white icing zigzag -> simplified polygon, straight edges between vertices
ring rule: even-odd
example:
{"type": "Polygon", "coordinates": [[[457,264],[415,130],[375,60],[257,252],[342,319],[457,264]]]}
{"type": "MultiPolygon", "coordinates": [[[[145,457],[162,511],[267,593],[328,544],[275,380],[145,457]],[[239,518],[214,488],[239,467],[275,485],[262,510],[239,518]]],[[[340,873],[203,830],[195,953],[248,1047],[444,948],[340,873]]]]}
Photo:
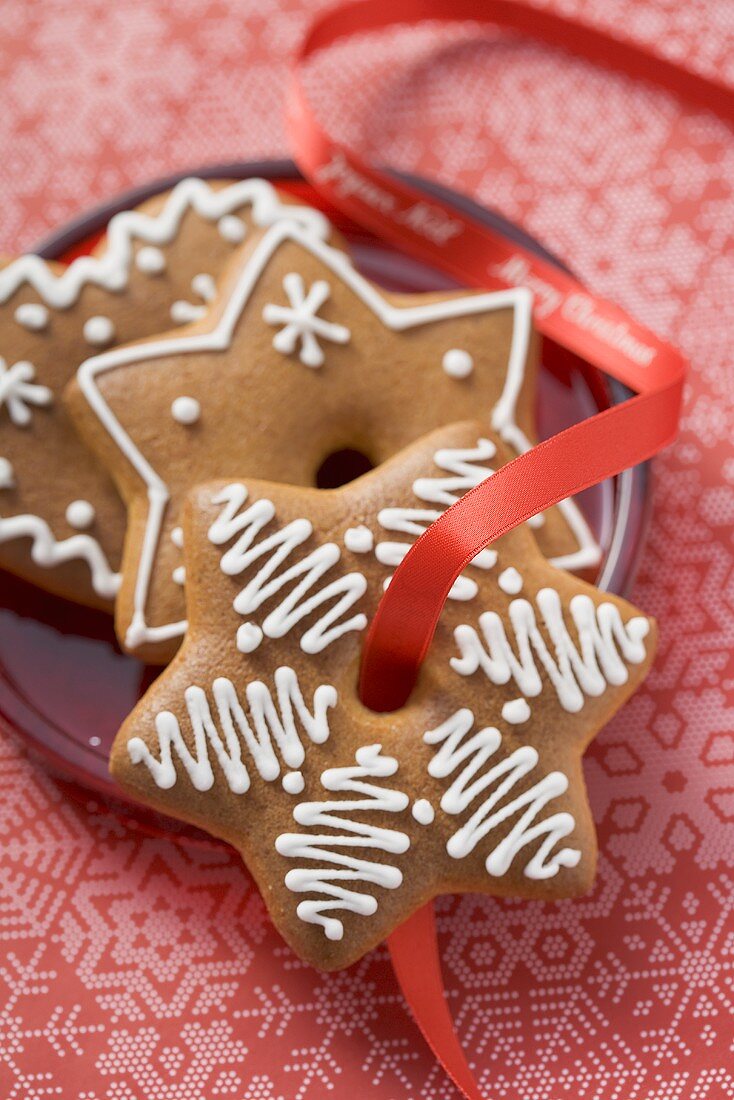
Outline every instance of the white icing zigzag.
{"type": "Polygon", "coordinates": [[[209,752],[210,747],[232,793],[245,793],[250,787],[250,775],[241,754],[243,741],[261,778],[271,782],[280,775],[279,755],[287,769],[298,769],[306,758],[296,720],[313,743],[322,745],[329,737],[327,711],[337,703],[337,692],[331,685],[320,685],[314,694],[311,712],[305,704],[296,673],[288,667],[279,667],[274,676],[277,705],[269,688],[260,680],[247,684],[245,691],[249,713],[249,721],[232,681],[222,677],[214,681],[212,689],[219,725],[211,710],[205,691],[196,685],[185,690],[185,702],[193,733],[193,753],[184,739],[179,721],[171,711],[161,711],[155,720],[160,756],[154,757],[141,737],[133,737],[127,742],[128,752],[133,764],[144,762],[158,787],[166,790],[176,785],[177,775],[172,753],[178,757],[196,790],[207,791],[216,783],[209,752]]]}
{"type": "MultiPolygon", "coordinates": [[[[483,464],[495,456],[496,448],[489,439],[479,439],[475,448],[438,450],[434,456],[434,463],[448,473],[448,477],[429,477],[417,479],[412,486],[414,495],[427,503],[440,505],[441,509],[390,508],[382,509],[376,518],[384,529],[419,537],[431,523],[438,519],[444,510],[454,503],[466,492],[486,479],[494,471],[483,464]]],[[[411,544],[399,542],[379,542],[375,548],[375,555],[382,564],[397,567],[407,554],[411,544]]],[[[476,582],[469,577],[459,576],[450,590],[449,597],[455,600],[468,600],[476,596],[478,589],[476,582]]],[[[481,551],[471,564],[485,570],[492,568],[498,556],[492,549],[481,551]]]]}
{"type": "Polygon", "coordinates": [[[94,591],[103,598],[112,599],[120,589],[121,577],[110,568],[108,561],[98,542],[88,534],[77,534],[62,540],[57,540],[47,523],[39,517],[29,514],[20,514],[0,520],[0,543],[18,538],[29,537],[32,541],[31,558],[36,565],[43,567],[52,567],[74,559],[84,559],[90,568],[94,591]]]}
{"type": "Polygon", "coordinates": [[[550,651],[539,628],[534,607],[527,599],[513,599],[509,607],[510,623],[515,636],[516,652],[507,638],[503,621],[494,611],[479,615],[480,636],[475,628],[465,624],[457,627],[454,634],[461,655],[451,659],[451,666],[461,675],[468,676],[481,669],[494,684],[506,684],[512,679],[524,696],[537,697],[543,688],[538,662],[547,675],[562,707],[569,712],[577,712],[584,706],[584,695],[594,697],[603,694],[607,686],[627,683],[628,671],[626,663],[641,664],[646,654],[644,640],[649,631],[649,621],[641,616],[634,616],[625,624],[616,605],[606,601],[596,606],[588,595],[577,594],[570,600],[569,611],[578,635],[578,644],[572,639],[565,624],[560,596],[554,588],[543,588],[537,592],[536,605],[551,640],[554,652],[550,651]]]}
{"type": "Polygon", "coordinates": [[[492,831],[508,822],[508,832],[488,853],[484,864],[489,874],[498,877],[505,874],[520,851],[542,838],[542,842],[524,867],[524,875],[533,880],[555,877],[561,867],[576,867],[581,857],[580,850],[564,847],[554,852],[556,845],[573,831],[576,822],[570,813],[563,811],[536,821],[548,803],[568,790],[568,779],[562,772],[551,772],[507,802],[507,797],[538,764],[538,752],[530,746],[520,747],[488,770],[484,770],[488,761],[501,747],[501,734],[493,727],[483,728],[469,737],[474,725],[474,716],[471,710],[462,708],[439,727],[424,734],[424,742],[441,746],[427,768],[434,778],[445,778],[459,771],[442,797],[440,806],[449,815],[463,814],[481,795],[482,800],[469,818],[449,839],[446,846],[448,854],[457,859],[464,858],[492,831]]]}
{"type": "MultiPolygon", "coordinates": [[[[416,538],[449,507],[468,491],[478,485],[495,471],[485,464],[496,456],[496,448],[490,440],[481,437],[474,448],[441,449],[434,454],[434,464],[451,476],[418,478],[413,485],[413,492],[420,500],[440,506],[440,510],[432,509],[390,508],[378,512],[378,521],[384,529],[410,535],[416,538]]],[[[549,559],[552,564],[562,568],[572,568],[595,564],[599,557],[592,553],[585,541],[581,528],[567,515],[567,519],[580,544],[578,560],[566,556],[549,559]]],[[[410,550],[410,544],[395,542],[379,542],[375,549],[375,555],[381,563],[391,566],[398,566],[410,550]]],[[[472,599],[478,593],[478,586],[472,578],[462,575],[456,580],[449,593],[451,599],[463,601],[472,599]]],[[[497,553],[490,548],[481,552],[471,563],[475,567],[491,570],[497,559],[497,553]]],[[[511,440],[514,447],[519,448],[519,428],[511,440]]],[[[576,516],[578,509],[570,502],[565,502],[576,516]]]]}
{"type": "Polygon", "coordinates": [[[361,613],[342,619],[366,591],[367,583],[361,572],[351,572],[319,587],[323,578],[341,558],[341,550],[334,542],[325,543],[299,559],[293,557],[295,551],[311,537],[314,526],[305,518],[294,520],[273,534],[257,541],[260,534],[276,515],[276,508],[269,499],[260,499],[241,512],[248,495],[247,487],[240,483],[234,483],[223,490],[212,502],[225,505],[222,512],[208,530],[208,539],[218,547],[237,537],[237,542],[223,553],[220,564],[222,572],[229,576],[237,576],[259,559],[265,559],[261,568],[236,596],[233,606],[241,615],[249,615],[286,588],[290,589],[263,621],[262,629],[246,622],[238,633],[238,646],[247,653],[258,646],[263,634],[271,638],[281,638],[301,621],[326,604],[332,604],[302,635],[300,644],[305,653],[318,653],[347,632],[365,629],[367,618],[361,613]]]}
{"type": "Polygon", "coordinates": [[[275,841],[276,850],[286,858],[316,861],[327,866],[295,868],[287,873],[284,884],[295,893],[315,893],[322,897],[301,901],[296,909],[300,920],[322,926],[328,940],[341,940],[344,932],[342,920],[324,914],[343,909],[364,916],[374,914],[378,907],[377,898],[341,883],[366,883],[390,889],[397,889],[402,883],[402,873],[397,867],[349,854],[350,850],[375,850],[393,855],[406,852],[410,844],[409,836],[400,831],[379,827],[345,815],[375,812],[400,813],[408,807],[409,797],[402,792],[386,788],[364,781],[369,778],[381,779],[394,775],[398,769],[397,760],[381,755],[381,746],[377,744],[360,748],[355,755],[356,766],[328,769],[322,774],[321,781],[325,790],[337,793],[351,792],[363,797],[301,803],[294,808],[294,820],[307,828],[321,827],[335,832],[282,834],[275,841]]]}
{"type": "Polygon", "coordinates": [[[21,285],[30,284],[50,307],[64,310],[75,303],[85,285],[93,284],[113,292],[123,290],[127,285],[134,257],[134,244],[139,241],[149,245],[167,245],[175,239],[186,212],[191,209],[208,221],[215,222],[244,206],[250,206],[252,218],[256,225],[267,226],[284,217],[291,219],[322,236],[328,233],[328,223],[318,211],[306,207],[281,204],[272,186],[263,179],[244,180],[222,189],[214,189],[202,179],[189,178],[182,181],[173,188],[162,210],[155,217],[136,211],[124,211],[114,216],[107,227],[105,252],[98,257],[84,256],[78,258],[59,274],[52,271],[43,259],[34,255],[23,255],[0,271],[0,303],[6,301],[21,285]]]}

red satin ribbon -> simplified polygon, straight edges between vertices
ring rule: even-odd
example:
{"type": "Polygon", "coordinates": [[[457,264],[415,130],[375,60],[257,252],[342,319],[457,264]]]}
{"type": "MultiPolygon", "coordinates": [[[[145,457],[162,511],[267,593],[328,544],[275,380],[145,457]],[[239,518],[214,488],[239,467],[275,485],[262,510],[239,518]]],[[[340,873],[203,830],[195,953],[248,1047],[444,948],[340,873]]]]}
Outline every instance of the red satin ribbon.
{"type": "MultiPolygon", "coordinates": [[[[467,20],[510,29],[637,78],[653,81],[695,106],[713,111],[734,123],[734,94],[715,80],[690,73],[628,41],[515,0],[363,0],[331,10],[314,22],[295,59],[289,101],[289,128],[294,154],[307,179],[336,207],[380,237],[468,284],[502,290],[513,282],[502,274],[521,263],[531,286],[548,286],[550,294],[536,297],[535,323],[545,339],[566,349],[625,384],[636,396],[564,431],[511,462],[454,504],[418,539],[394,575],[380,603],[364,644],[360,686],[361,699],[372,709],[388,712],[403,705],[412,689],[452,582],[481,549],[525,520],[572,495],[654,455],[674,439],[678,426],[686,365],[680,354],[614,305],[595,296],[568,275],[448,205],[371,166],[337,142],[319,125],[301,83],[301,66],[315,53],[347,35],[426,19],[448,22],[467,20]]],[[[393,965],[414,1016],[434,1052],[465,1097],[475,1100],[481,1095],[463,1055],[445,1003],[431,906],[416,914],[389,938],[393,965]]]]}

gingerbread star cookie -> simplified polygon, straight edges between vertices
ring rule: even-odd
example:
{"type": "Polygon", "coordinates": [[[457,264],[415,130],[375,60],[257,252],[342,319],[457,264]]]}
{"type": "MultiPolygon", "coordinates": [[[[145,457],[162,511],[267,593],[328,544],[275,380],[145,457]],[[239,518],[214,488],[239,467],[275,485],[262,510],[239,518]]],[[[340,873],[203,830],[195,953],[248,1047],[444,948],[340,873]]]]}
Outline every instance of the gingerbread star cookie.
{"type": "MultiPolygon", "coordinates": [[[[246,257],[232,261],[208,317],[180,334],[105,353],[84,362],[66,396],[79,431],[112,474],[130,511],[116,616],[118,635],[125,648],[154,663],[170,660],[185,629],[180,519],[183,498],[196,482],[234,473],[307,486],[318,484],[318,471],[331,455],[351,450],[376,466],[437,425],[480,414],[516,451],[531,445],[537,345],[532,331],[530,294],[520,288],[498,293],[458,292],[409,296],[384,293],[357,273],[347,255],[289,222],[271,228],[246,257]]],[[[572,501],[542,517],[538,533],[544,553],[569,568],[594,566],[599,550],[572,501]]]]}
{"type": "Polygon", "coordinates": [[[593,882],[597,846],[580,767],[583,749],[644,678],[655,650],[655,624],[628,604],[547,563],[527,528],[517,529],[480,554],[454,585],[411,700],[397,713],[378,714],[362,706],[356,693],[363,635],[393,567],[427,523],[508,456],[480,423],[464,422],[437,430],[380,467],[339,490],[324,491],[244,479],[208,483],[193,490],[183,518],[189,628],[179,653],[128,718],[112,747],[111,772],[134,798],[195,824],[236,846],[257,881],[275,924],[300,957],[326,970],[346,966],[385,937],[416,908],[441,892],[480,891],[502,896],[554,899],[582,894],[593,882]]]}
{"type": "Polygon", "coordinates": [[[294,218],[315,236],[328,234],[328,225],[318,211],[295,205],[262,180],[234,182],[188,179],[135,210],[115,215],[93,255],[78,258],[67,267],[30,255],[0,263],[0,566],[59,594],[93,605],[109,606],[119,587],[119,571],[126,512],[111,479],[79,441],[62,402],[62,390],[82,362],[96,351],[159,332],[203,316],[216,290],[216,279],[231,254],[281,217],[294,218]]]}

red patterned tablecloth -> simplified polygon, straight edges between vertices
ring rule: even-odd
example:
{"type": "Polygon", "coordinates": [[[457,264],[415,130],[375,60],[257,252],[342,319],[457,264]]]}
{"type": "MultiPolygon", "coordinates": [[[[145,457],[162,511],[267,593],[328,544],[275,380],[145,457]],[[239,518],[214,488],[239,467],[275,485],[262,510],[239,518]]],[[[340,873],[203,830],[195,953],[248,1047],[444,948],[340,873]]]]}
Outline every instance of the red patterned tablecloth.
{"type": "MultiPolygon", "coordinates": [[[[603,851],[593,895],[556,906],[449,897],[438,903],[442,946],[452,1011],[487,1097],[514,1100],[708,1100],[734,1096],[732,961],[734,954],[734,459],[731,442],[734,420],[732,191],[734,187],[734,139],[716,119],[684,112],[671,99],[542,49],[480,39],[464,30],[391,33],[366,52],[357,42],[336,50],[312,77],[319,104],[335,129],[378,160],[430,175],[487,201],[540,237],[596,289],[681,346],[693,363],[681,440],[655,464],[653,525],[633,599],[662,622],[661,650],[649,683],[600,736],[587,757],[586,772],[603,851]]],[[[313,1100],[368,1096],[383,1100],[437,1100],[454,1096],[406,1013],[383,948],[340,975],[321,976],[298,962],[271,929],[258,895],[235,857],[129,833],[114,817],[66,800],[59,787],[10,743],[0,743],[0,1097],[9,1100],[313,1100]]],[[[0,244],[5,251],[28,246],[69,215],[133,183],[207,161],[286,154],[281,112],[286,60],[316,7],[312,0],[73,0],[4,0],[1,13],[0,244]]],[[[632,33],[681,63],[734,80],[734,8],[721,0],[552,0],[553,6],[632,33]]]]}

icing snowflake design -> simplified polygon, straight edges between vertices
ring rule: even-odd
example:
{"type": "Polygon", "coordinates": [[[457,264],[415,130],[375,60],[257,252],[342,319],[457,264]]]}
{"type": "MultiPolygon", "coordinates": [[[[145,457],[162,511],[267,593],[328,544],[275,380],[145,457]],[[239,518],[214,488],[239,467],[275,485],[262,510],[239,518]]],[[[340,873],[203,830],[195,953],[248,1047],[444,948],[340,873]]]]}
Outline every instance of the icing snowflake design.
{"type": "Polygon", "coordinates": [[[9,367],[4,359],[0,357],[0,409],[5,404],[11,421],[17,426],[24,427],[30,423],[32,415],[29,406],[49,406],[53,399],[52,391],[48,387],[34,383],[35,367],[29,361],[19,361],[9,367]]]}
{"type": "Polygon", "coordinates": [[[325,356],[317,338],[340,344],[347,344],[351,336],[350,330],[341,324],[329,322],[318,316],[318,312],[330,296],[330,287],[326,281],[318,280],[313,283],[307,294],[302,276],[297,273],[288,273],[282,283],[291,306],[267,304],[263,311],[263,318],[268,325],[285,326],[273,337],[273,347],[282,354],[293,354],[300,340],[300,362],[311,368],[317,368],[323,365],[325,356]]]}

